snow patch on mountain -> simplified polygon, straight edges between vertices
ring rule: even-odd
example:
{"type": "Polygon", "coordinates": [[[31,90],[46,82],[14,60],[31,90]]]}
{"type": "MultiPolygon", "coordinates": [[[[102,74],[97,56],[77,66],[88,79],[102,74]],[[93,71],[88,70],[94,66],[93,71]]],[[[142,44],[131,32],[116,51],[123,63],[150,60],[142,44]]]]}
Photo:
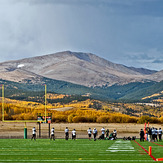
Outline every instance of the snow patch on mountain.
{"type": "Polygon", "coordinates": [[[21,64],[17,65],[17,68],[21,68],[24,67],[24,64],[21,64]]]}

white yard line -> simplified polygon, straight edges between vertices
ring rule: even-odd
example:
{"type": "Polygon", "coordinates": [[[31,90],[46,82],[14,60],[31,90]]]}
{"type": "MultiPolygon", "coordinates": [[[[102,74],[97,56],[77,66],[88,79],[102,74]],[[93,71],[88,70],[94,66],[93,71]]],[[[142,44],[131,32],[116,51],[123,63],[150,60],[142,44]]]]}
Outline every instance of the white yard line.
{"type": "Polygon", "coordinates": [[[134,152],[136,150],[107,150],[105,151],[114,152],[124,152],[122,151],[130,152],[134,152]]]}
{"type": "Polygon", "coordinates": [[[110,150],[114,150],[118,149],[116,150],[121,149],[127,149],[125,150],[129,149],[127,150],[133,150],[134,148],[125,147],[123,148],[124,147],[117,148],[111,147],[113,148],[107,148],[110,150]]]}
{"type": "Polygon", "coordinates": [[[105,151],[114,152],[122,152],[120,151],[124,152],[123,151],[131,152],[135,151],[133,146],[132,145],[130,141],[123,141],[117,140],[119,141],[115,141],[115,143],[111,145],[108,149],[108,150],[105,151]]]}

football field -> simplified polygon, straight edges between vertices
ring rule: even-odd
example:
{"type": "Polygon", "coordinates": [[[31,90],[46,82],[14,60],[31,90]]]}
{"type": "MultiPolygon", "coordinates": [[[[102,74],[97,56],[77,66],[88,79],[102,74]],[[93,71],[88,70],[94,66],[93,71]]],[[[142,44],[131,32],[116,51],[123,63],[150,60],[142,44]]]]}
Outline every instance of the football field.
{"type": "Polygon", "coordinates": [[[155,162],[154,159],[157,158],[163,158],[163,146],[162,142],[157,142],[158,144],[147,142],[140,142],[139,140],[133,141],[125,141],[121,139],[117,139],[116,141],[110,140],[99,140],[95,141],[86,139],[82,139],[72,140],[70,139],[67,141],[63,139],[58,139],[54,141],[50,141],[49,139],[37,139],[36,141],[28,139],[0,139],[0,162],[36,162],[34,163],[41,162],[66,162],[64,163],[73,162],[107,162],[111,163],[120,162],[134,162],[132,163],[141,162],[155,162]],[[152,158],[147,153],[149,146],[152,146],[152,158]]]}

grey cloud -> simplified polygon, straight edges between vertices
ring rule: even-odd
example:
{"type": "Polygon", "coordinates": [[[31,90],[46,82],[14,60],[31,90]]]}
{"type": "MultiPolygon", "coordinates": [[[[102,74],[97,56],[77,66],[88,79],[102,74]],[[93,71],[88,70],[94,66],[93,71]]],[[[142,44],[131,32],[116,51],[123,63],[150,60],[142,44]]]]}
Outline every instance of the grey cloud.
{"type": "MultiPolygon", "coordinates": [[[[44,5],[48,4],[55,5],[59,4],[64,5],[75,5],[79,6],[84,5],[84,6],[88,5],[96,7],[104,7],[108,10],[109,8],[110,13],[115,14],[120,14],[129,15],[127,14],[134,15],[145,15],[150,16],[148,15],[155,16],[163,16],[163,1],[161,0],[121,0],[28,0],[25,2],[27,2],[31,5],[40,5],[40,4],[44,5]]],[[[20,2],[20,1],[21,0],[17,1],[20,2]]]]}
{"type": "Polygon", "coordinates": [[[125,57],[123,58],[121,58],[121,62],[122,62],[126,65],[127,65],[131,66],[136,65],[137,68],[144,68],[156,70],[162,70],[163,68],[163,66],[162,51],[158,51],[158,49],[149,49],[149,50],[143,53],[144,52],[127,52],[126,55],[124,54],[125,57]]]}
{"type": "Polygon", "coordinates": [[[128,53],[130,54],[126,55],[126,58],[129,58],[133,60],[143,60],[141,59],[145,60],[143,59],[147,60],[151,60],[155,58],[153,56],[149,56],[148,54],[138,52],[136,53],[128,53]]]}
{"type": "MultiPolygon", "coordinates": [[[[87,6],[101,7],[106,8],[103,10],[108,10],[106,11],[111,13],[109,14],[128,15],[143,15],[161,17],[163,16],[163,1],[161,0],[24,0],[11,0],[11,2],[20,3],[27,3],[30,5],[61,5],[87,6]]],[[[7,1],[9,0],[5,0],[7,1]]]]}
{"type": "Polygon", "coordinates": [[[157,59],[152,62],[153,63],[163,63],[163,59],[157,59]]]}
{"type": "Polygon", "coordinates": [[[151,67],[156,64],[151,62],[162,57],[162,53],[157,51],[158,49],[162,50],[163,33],[162,2],[159,0],[85,0],[3,0],[3,5],[0,4],[0,50],[1,52],[0,61],[4,60],[17,59],[38,55],[43,55],[49,53],[68,50],[74,51],[91,52],[111,61],[118,63],[139,67],[147,66],[149,63],[151,67]],[[152,48],[156,50],[149,52],[152,48]]]}

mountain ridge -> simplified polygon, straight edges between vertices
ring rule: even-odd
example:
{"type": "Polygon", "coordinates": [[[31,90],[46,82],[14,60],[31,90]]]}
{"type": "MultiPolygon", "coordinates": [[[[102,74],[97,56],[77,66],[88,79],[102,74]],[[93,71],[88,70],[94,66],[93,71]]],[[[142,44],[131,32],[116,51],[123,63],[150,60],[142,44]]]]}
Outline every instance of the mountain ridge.
{"type": "Polygon", "coordinates": [[[52,54],[48,54],[43,56],[39,56],[12,61],[7,61],[0,64],[0,71],[2,75],[2,79],[7,80],[18,82],[23,82],[27,80],[31,80],[34,84],[35,83],[41,82],[41,78],[44,77],[52,79],[64,81],[89,87],[94,87],[98,86],[102,87],[104,86],[108,87],[116,84],[121,85],[128,84],[134,82],[138,82],[155,81],[159,82],[160,76],[162,76],[162,72],[158,72],[151,70],[140,68],[128,67],[121,64],[116,64],[90,53],[75,52],[67,51],[63,51],[65,52],[60,52],[52,54]],[[156,79],[156,75],[158,76],[156,79]],[[34,79],[37,78],[37,80],[34,79]]]}

